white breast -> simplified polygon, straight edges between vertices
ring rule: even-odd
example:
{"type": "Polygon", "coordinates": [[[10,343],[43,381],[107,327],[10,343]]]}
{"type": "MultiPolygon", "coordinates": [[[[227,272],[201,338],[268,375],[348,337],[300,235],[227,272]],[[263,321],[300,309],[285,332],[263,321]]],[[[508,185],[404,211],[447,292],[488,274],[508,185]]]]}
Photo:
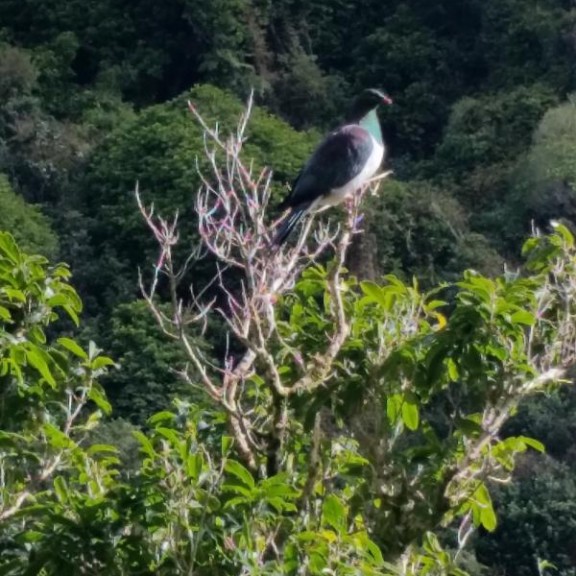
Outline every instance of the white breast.
{"type": "Polygon", "coordinates": [[[335,205],[339,204],[358,190],[372,177],[374,176],[380,167],[384,156],[384,146],[376,141],[371,135],[373,143],[373,149],[370,157],[363,170],[357,176],[344,186],[332,189],[329,195],[320,197],[312,208],[316,211],[320,211],[335,205]]]}

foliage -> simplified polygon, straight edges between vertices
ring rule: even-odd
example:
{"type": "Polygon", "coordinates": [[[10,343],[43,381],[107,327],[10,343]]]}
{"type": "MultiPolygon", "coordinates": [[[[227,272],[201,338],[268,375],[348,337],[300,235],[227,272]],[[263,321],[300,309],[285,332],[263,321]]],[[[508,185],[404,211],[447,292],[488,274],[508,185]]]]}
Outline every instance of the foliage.
{"type": "Polygon", "coordinates": [[[535,397],[523,402],[519,407],[518,412],[504,428],[504,435],[530,435],[542,442],[547,448],[547,454],[553,458],[571,467],[576,466],[576,428],[573,417],[576,406],[576,390],[570,386],[553,391],[545,396],[535,397]]]}
{"type": "Polygon", "coordinates": [[[495,503],[502,522],[499,530],[493,534],[481,536],[477,545],[478,558],[494,570],[526,576],[536,576],[541,573],[538,565],[544,559],[554,567],[553,573],[569,576],[576,572],[573,554],[575,544],[576,522],[576,485],[572,472],[565,466],[545,457],[527,457],[521,462],[513,484],[497,489],[495,503]]]}
{"type": "MultiPolygon", "coordinates": [[[[453,281],[465,268],[472,267],[485,274],[491,274],[501,266],[500,258],[483,235],[471,232],[465,210],[454,198],[426,182],[411,181],[403,183],[395,181],[387,184],[377,198],[368,200],[366,212],[367,238],[362,238],[362,253],[359,257],[363,260],[372,261],[377,271],[398,274],[405,278],[416,275],[424,285],[433,285],[444,279],[453,281]]],[[[355,264],[351,264],[353,272],[357,270],[355,264]]],[[[373,272],[369,277],[376,277],[373,272]]]]}
{"type": "Polygon", "coordinates": [[[30,251],[48,256],[55,256],[58,240],[50,225],[49,221],[37,207],[27,204],[22,197],[13,192],[6,177],[0,173],[0,204],[2,208],[0,215],[0,230],[10,232],[23,247],[30,251]]]}
{"type": "Polygon", "coordinates": [[[57,0],[49,5],[38,6],[31,0],[6,0],[0,8],[0,19],[7,28],[9,38],[15,43],[35,49],[45,71],[41,80],[51,112],[60,112],[74,100],[84,85],[97,82],[104,76],[112,77],[116,88],[140,104],[173,97],[193,83],[208,76],[229,86],[237,85],[245,77],[248,66],[245,62],[247,49],[243,4],[233,0],[224,0],[198,8],[194,3],[171,0],[161,5],[148,1],[128,6],[117,0],[99,0],[95,2],[57,0]]]}
{"type": "Polygon", "coordinates": [[[91,446],[99,446],[106,445],[113,446],[117,452],[116,453],[119,462],[118,469],[120,477],[125,478],[133,476],[140,467],[141,461],[139,450],[140,445],[134,433],[140,430],[140,428],[132,424],[127,420],[115,416],[114,407],[113,407],[112,417],[100,420],[97,426],[92,429],[87,436],[85,445],[89,450],[91,446]]]}
{"type": "Polygon", "coordinates": [[[482,24],[486,33],[482,35],[481,46],[487,66],[490,71],[489,80],[492,85],[511,87],[545,79],[547,83],[556,88],[566,88],[571,82],[571,73],[565,66],[565,58],[571,47],[563,40],[563,34],[572,26],[572,15],[563,9],[562,5],[552,0],[541,2],[534,0],[506,0],[502,2],[484,4],[482,24]],[[511,45],[513,50],[507,50],[511,45]]]}
{"type": "Polygon", "coordinates": [[[77,111],[82,92],[104,82],[115,93],[141,105],[171,99],[199,81],[233,89],[243,97],[250,86],[256,86],[285,117],[311,120],[316,108],[325,122],[321,104],[325,100],[328,110],[341,102],[342,96],[369,85],[383,86],[398,98],[399,106],[393,112],[389,124],[399,154],[430,154],[440,137],[452,103],[481,89],[491,92],[542,82],[559,94],[571,88],[570,10],[552,0],[511,0],[492,2],[441,0],[433,4],[410,0],[382,3],[369,1],[359,11],[356,2],[317,0],[308,3],[223,0],[198,7],[195,3],[168,0],[160,6],[148,0],[128,7],[118,0],[77,1],[57,0],[39,8],[32,0],[5,0],[0,8],[0,21],[4,23],[4,37],[14,44],[34,51],[41,70],[40,84],[50,113],[77,111]],[[284,89],[312,90],[304,98],[284,95],[284,89]]]}
{"type": "Polygon", "coordinates": [[[513,187],[507,212],[515,216],[512,240],[526,230],[527,224],[533,219],[538,226],[545,226],[552,219],[563,219],[572,225],[576,220],[576,213],[574,209],[574,184],[576,175],[572,161],[576,139],[575,125],[576,119],[574,102],[570,101],[547,112],[535,132],[532,147],[525,157],[519,162],[512,181],[513,187]]]}
{"type": "MultiPolygon", "coordinates": [[[[186,0],[128,3],[118,0],[3,0],[0,6],[0,171],[8,176],[16,197],[0,179],[0,228],[7,227],[23,247],[52,256],[56,247],[53,232],[18,199],[42,204],[60,238],[60,256],[72,263],[77,284],[94,327],[90,334],[120,355],[124,368],[107,377],[131,391],[142,422],[147,411],[137,393],[137,382],[176,384],[172,377],[156,368],[179,356],[144,326],[140,313],[128,321],[128,310],[116,306],[134,297],[136,268],[149,258],[151,246],[135,216],[131,192],[139,179],[146,200],[154,199],[163,214],[179,208],[187,229],[188,246],[194,241],[194,222],[189,217],[198,182],[193,165],[194,154],[202,156],[199,133],[184,114],[186,92],[199,81],[228,88],[243,98],[252,85],[260,101],[297,127],[326,129],[335,124],[353,93],[369,85],[385,88],[396,101],[382,118],[392,164],[397,178],[367,210],[365,235],[361,235],[347,266],[364,279],[377,279],[381,273],[397,273],[404,282],[416,275],[424,289],[440,280],[455,281],[466,266],[494,277],[501,270],[500,257],[516,262],[521,241],[531,231],[531,219],[548,232],[551,217],[573,225],[572,102],[559,105],[574,88],[574,12],[570,3],[553,0],[397,0],[393,2],[313,0],[309,2],[220,0],[202,5],[186,0]],[[153,363],[142,367],[136,354],[124,346],[119,334],[134,338],[152,352],[153,363]],[[182,100],[149,109],[145,106],[162,103],[183,93],[182,100]],[[542,120],[533,140],[530,132],[542,120]],[[109,331],[114,310],[115,331],[109,331]]],[[[508,435],[534,436],[550,444],[552,456],[573,465],[570,395],[563,392],[546,400],[539,396],[520,407],[518,421],[505,430],[508,435]]],[[[276,195],[294,177],[316,136],[298,135],[258,111],[263,126],[250,153],[276,170],[276,195]]],[[[201,85],[193,91],[195,103],[228,126],[241,107],[231,96],[201,85]]],[[[42,528],[47,535],[52,521],[54,533],[39,545],[48,557],[68,532],[57,516],[42,528]]],[[[127,552],[116,548],[117,556],[100,570],[134,572],[127,552]]],[[[128,424],[110,422],[101,444],[129,434],[128,424]]],[[[426,416],[443,430],[443,403],[426,409],[426,416]]],[[[134,533],[130,545],[142,553],[141,567],[155,565],[134,533]]],[[[98,537],[116,542],[117,532],[103,521],[98,537]]],[[[194,278],[204,279],[211,264],[207,261],[193,269],[194,278]]],[[[74,572],[78,566],[65,560],[49,569],[74,572]]],[[[528,534],[538,529],[537,514],[526,515],[528,534]]],[[[63,507],[72,518],[88,500],[63,507]]],[[[99,509],[100,519],[117,514],[113,504],[99,509]]],[[[227,345],[223,336],[212,353],[219,359],[227,345]]],[[[503,558],[502,541],[495,538],[493,555],[503,558]]],[[[543,543],[556,537],[552,530],[539,536],[543,543]]],[[[167,403],[159,392],[152,403],[159,407],[167,403]]],[[[512,576],[515,562],[510,558],[506,568],[512,576]]],[[[456,288],[441,293],[451,300],[456,288]]],[[[72,546],[69,557],[82,554],[72,546]]]]}
{"type": "Polygon", "coordinates": [[[108,326],[100,328],[102,335],[102,345],[114,358],[121,368],[111,372],[101,381],[113,406],[115,415],[142,426],[155,413],[169,408],[174,395],[181,395],[189,399],[200,396],[184,386],[177,372],[183,369],[185,362],[185,354],[177,348],[166,345],[166,338],[150,314],[144,301],[135,301],[120,305],[113,310],[108,326]]]}
{"type": "MultiPolygon", "coordinates": [[[[29,52],[10,46],[0,46],[0,68],[3,74],[2,84],[0,90],[3,96],[3,105],[0,115],[0,169],[9,175],[16,188],[27,200],[35,202],[56,202],[63,193],[88,146],[84,133],[84,128],[67,121],[60,122],[45,110],[40,99],[36,95],[41,74],[29,52]]],[[[92,129],[91,136],[96,137],[92,129]]]]}
{"type": "Polygon", "coordinates": [[[539,84],[529,87],[520,86],[502,93],[489,95],[482,98],[464,98],[454,105],[442,142],[438,148],[434,160],[434,168],[437,174],[444,178],[451,177],[462,184],[461,189],[466,194],[465,199],[472,209],[483,209],[495,200],[495,191],[485,190],[483,194],[470,186],[476,177],[473,171],[480,171],[489,165],[491,171],[494,166],[517,158],[518,154],[524,150],[532,135],[534,129],[546,110],[555,103],[554,95],[548,87],[539,84]]]}
{"type": "Polygon", "coordinates": [[[344,95],[350,91],[342,78],[336,75],[325,75],[314,57],[300,49],[282,58],[283,66],[273,84],[274,92],[274,98],[269,98],[272,109],[281,113],[291,125],[298,129],[307,128],[329,127],[334,124],[335,119],[342,117],[342,111],[346,109],[347,103],[344,95]]]}
{"type": "Polygon", "coordinates": [[[359,11],[356,3],[349,1],[339,2],[337,6],[326,0],[312,2],[301,26],[311,38],[320,66],[326,70],[338,70],[356,90],[369,85],[382,85],[395,97],[398,105],[391,113],[391,121],[387,124],[395,145],[395,155],[429,155],[440,138],[452,104],[464,96],[475,96],[478,92],[491,94],[500,90],[513,91],[519,86],[543,82],[557,93],[570,88],[571,74],[567,57],[571,50],[563,33],[571,24],[572,15],[553,1],[517,0],[490,2],[442,0],[432,3],[410,0],[388,3],[368,2],[359,11]]]}
{"type": "MultiPolygon", "coordinates": [[[[67,281],[70,274],[64,264],[49,268],[45,257],[23,254],[10,234],[3,232],[0,236],[0,376],[2,383],[0,421],[2,451],[0,457],[0,505],[2,564],[5,569],[18,560],[17,543],[12,540],[27,526],[20,519],[23,510],[29,510],[30,518],[58,493],[65,481],[62,475],[69,469],[77,470],[79,498],[84,483],[88,494],[100,491],[98,466],[80,446],[83,435],[97,424],[100,414],[109,410],[109,405],[95,380],[113,361],[101,355],[92,342],[86,352],[72,339],[65,337],[52,341],[47,338],[47,328],[63,313],[76,322],[82,305],[78,297],[67,281]],[[96,409],[85,415],[80,414],[90,401],[96,409]]],[[[100,479],[112,480],[113,474],[106,472],[100,479]]]]}
{"type": "Polygon", "coordinates": [[[38,73],[31,60],[30,54],[23,50],[7,45],[0,45],[0,97],[5,102],[9,99],[20,94],[29,94],[36,84],[38,73]]]}
{"type": "MultiPolygon", "coordinates": [[[[464,517],[460,532],[473,525],[493,531],[497,522],[487,484],[489,476],[510,474],[516,453],[543,446],[524,435],[499,439],[497,432],[519,399],[546,387],[563,372],[553,367],[567,358],[556,343],[567,322],[562,297],[574,284],[574,240],[565,228],[552,236],[532,239],[527,245],[528,275],[490,280],[469,271],[457,285],[458,292],[448,317],[435,292],[425,293],[388,275],[383,283],[341,281],[347,312],[352,328],[332,372],[320,388],[292,397],[285,407],[289,414],[279,473],[265,478],[245,468],[220,410],[177,402],[173,412],[163,411],[149,419],[150,432],[133,431],[142,455],[119,477],[114,447],[96,443],[99,413],[110,409],[96,380],[113,362],[99,355],[94,343],[85,351],[70,337],[48,340],[45,329],[62,310],[76,320],[81,303],[68,283],[66,267],[49,268],[44,258],[24,255],[7,233],[0,236],[0,298],[3,395],[2,407],[1,568],[4,574],[40,573],[51,574],[103,573],[110,574],[319,574],[326,573],[376,575],[435,573],[463,575],[434,532],[464,517]],[[534,315],[545,296],[544,318],[534,315]],[[445,413],[439,421],[433,409],[440,403],[445,413]],[[99,410],[86,412],[88,399],[99,410]]],[[[312,268],[283,301],[285,348],[276,351],[286,387],[299,369],[289,351],[300,350],[303,365],[322,345],[332,295],[326,288],[326,271],[312,268]]],[[[260,391],[256,410],[266,410],[266,380],[254,373],[251,386],[260,391]]]]}
{"type": "Polygon", "coordinates": [[[0,114],[0,169],[9,175],[16,188],[28,201],[56,204],[60,204],[58,215],[69,210],[69,187],[89,150],[117,121],[130,116],[130,107],[120,102],[117,97],[98,88],[76,95],[73,103],[61,94],[68,90],[60,76],[58,59],[54,57],[33,58],[30,52],[8,45],[0,45],[0,71],[2,78],[0,88],[3,104],[0,114]],[[48,101],[46,82],[48,77],[54,86],[54,97],[59,105],[66,108],[67,118],[59,120],[49,111],[52,107],[48,101]]]}
{"type": "MultiPolygon", "coordinates": [[[[266,474],[268,479],[283,473],[302,478],[302,508],[313,511],[317,495],[343,488],[351,491],[349,525],[358,513],[376,543],[392,562],[409,553],[418,565],[427,545],[448,562],[451,558],[432,545],[429,532],[460,520],[459,545],[463,545],[475,525],[494,531],[497,523],[488,488],[487,479],[507,480],[514,467],[514,456],[529,449],[544,450],[540,442],[523,436],[499,439],[500,429],[524,397],[546,388],[565,374],[565,366],[574,361],[571,297],[574,287],[574,238],[560,225],[552,238],[532,238],[524,247],[529,260],[525,276],[508,274],[491,280],[469,270],[452,288],[456,293],[448,319],[441,310],[449,304],[438,299],[439,289],[421,293],[415,280],[411,287],[389,274],[384,285],[343,278],[341,268],[347,243],[357,221],[353,203],[343,234],[335,247],[336,259],[326,268],[318,266],[306,270],[292,292],[286,293],[284,274],[293,260],[317,253],[324,244],[300,255],[301,247],[271,255],[265,243],[270,232],[263,229],[261,217],[269,194],[258,190],[262,179],[242,168],[234,139],[225,145],[206,130],[227,154],[227,165],[241,166],[223,178],[215,167],[216,185],[205,181],[198,207],[202,240],[210,251],[247,278],[240,294],[235,295],[216,277],[227,298],[229,314],[195,298],[187,310],[176,295],[182,273],[173,264],[172,251],[178,242],[176,222],[154,217],[151,211],[139,206],[159,245],[157,273],[145,295],[155,317],[169,335],[184,346],[207,394],[222,410],[247,472],[266,474]],[[213,311],[222,313],[230,333],[242,343],[246,352],[237,362],[227,361],[223,369],[204,363],[181,329],[189,323],[199,321],[213,311]],[[155,302],[157,278],[166,275],[172,296],[172,313],[162,313],[155,302]],[[351,469],[335,477],[323,464],[336,447],[336,455],[352,449],[356,457],[344,456],[351,469]],[[310,456],[303,461],[296,456],[302,445],[310,456]],[[274,304],[279,296],[286,308],[278,310],[274,304]],[[230,181],[238,185],[239,192],[229,191],[230,181]]],[[[270,538],[278,549],[277,530],[270,538]]]]}
{"type": "MultiPolygon", "coordinates": [[[[352,284],[343,286],[352,323],[351,332],[331,379],[314,397],[295,402],[297,411],[309,422],[325,402],[332,412],[344,418],[360,445],[360,453],[370,462],[368,487],[378,486],[379,499],[370,503],[357,494],[358,504],[384,552],[396,554],[425,531],[461,515],[470,514],[473,522],[493,531],[497,523],[483,478],[511,470],[513,453],[531,447],[541,449],[541,444],[523,436],[498,440],[494,428],[507,420],[520,397],[538,390],[540,379],[530,343],[532,337],[547,349],[551,344],[547,323],[536,319],[538,292],[545,277],[507,277],[489,280],[469,271],[457,285],[458,293],[446,319],[436,290],[427,295],[389,275],[382,286],[364,281],[360,286],[364,296],[356,300],[352,284]],[[435,408],[441,407],[442,418],[436,417],[435,408]]],[[[297,287],[297,299],[290,303],[290,323],[285,333],[286,344],[301,353],[301,364],[306,367],[328,328],[322,312],[331,304],[326,295],[322,296],[322,272],[313,271],[297,287]]],[[[288,380],[298,369],[291,364],[282,370],[288,380]]],[[[374,497],[369,487],[364,497],[374,497]]],[[[550,270],[547,266],[539,272],[547,275],[550,270]]]]}

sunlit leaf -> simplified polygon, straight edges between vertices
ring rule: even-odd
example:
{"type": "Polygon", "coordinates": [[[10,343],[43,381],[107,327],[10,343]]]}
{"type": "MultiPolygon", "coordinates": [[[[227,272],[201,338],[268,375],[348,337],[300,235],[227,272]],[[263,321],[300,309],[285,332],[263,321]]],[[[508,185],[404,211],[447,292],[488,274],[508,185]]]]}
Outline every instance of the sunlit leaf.
{"type": "Polygon", "coordinates": [[[406,398],[402,404],[402,419],[407,428],[413,431],[417,429],[419,425],[419,412],[418,405],[408,400],[406,398]]]}
{"type": "Polygon", "coordinates": [[[339,532],[343,531],[345,529],[347,522],[347,509],[337,496],[333,494],[329,494],[324,501],[322,508],[322,516],[325,523],[331,526],[339,532]]]}
{"type": "Polygon", "coordinates": [[[255,482],[253,477],[249,470],[247,469],[238,462],[233,460],[227,460],[225,467],[226,472],[233,475],[245,485],[252,489],[255,487],[255,482]]]}
{"type": "Polygon", "coordinates": [[[87,353],[73,340],[69,338],[63,337],[56,341],[63,347],[79,358],[86,360],[88,357],[87,353]]]}
{"type": "Polygon", "coordinates": [[[35,347],[29,347],[26,351],[26,356],[27,360],[42,376],[49,385],[55,388],[56,384],[56,381],[53,376],[48,365],[48,360],[49,358],[47,354],[39,348],[35,347]]]}

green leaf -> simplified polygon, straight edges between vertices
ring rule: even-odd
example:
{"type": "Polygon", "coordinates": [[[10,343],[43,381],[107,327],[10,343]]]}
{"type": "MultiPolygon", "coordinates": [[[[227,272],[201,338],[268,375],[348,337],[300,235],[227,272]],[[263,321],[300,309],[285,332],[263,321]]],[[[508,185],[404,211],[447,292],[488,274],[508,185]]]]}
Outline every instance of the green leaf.
{"type": "Polygon", "coordinates": [[[311,574],[323,574],[328,564],[327,556],[321,553],[318,549],[315,549],[309,553],[308,562],[311,574]]]}
{"type": "Polygon", "coordinates": [[[70,299],[68,295],[64,292],[60,292],[47,300],[47,304],[52,308],[63,307],[70,305],[70,299]]]}
{"type": "Polygon", "coordinates": [[[155,414],[148,419],[148,423],[151,425],[159,424],[158,423],[167,421],[168,422],[173,422],[176,417],[172,412],[166,411],[162,411],[155,414]]]}
{"type": "Polygon", "coordinates": [[[188,456],[186,460],[186,471],[189,477],[190,478],[197,481],[199,479],[203,469],[204,461],[201,453],[196,453],[188,456]]]}
{"type": "Polygon", "coordinates": [[[483,508],[480,514],[480,521],[483,526],[487,531],[492,532],[496,529],[497,525],[497,518],[495,512],[491,503],[483,508]]]}
{"type": "Polygon", "coordinates": [[[266,499],[267,504],[271,506],[275,509],[277,513],[281,513],[285,511],[295,512],[297,510],[296,506],[292,503],[285,500],[279,497],[272,497],[266,499]]]}
{"type": "Polygon", "coordinates": [[[300,542],[312,542],[318,539],[318,534],[314,531],[307,530],[301,532],[296,535],[297,540],[300,542]]]}
{"type": "Polygon", "coordinates": [[[427,310],[434,310],[440,307],[443,307],[448,305],[448,303],[444,301],[440,300],[431,300],[426,303],[426,306],[427,310]]]}
{"type": "Polygon", "coordinates": [[[393,426],[395,425],[401,413],[402,406],[403,402],[403,397],[398,394],[393,394],[387,398],[386,403],[387,416],[389,423],[393,426]]]}
{"type": "Polygon", "coordinates": [[[481,505],[489,504],[491,500],[487,487],[484,483],[480,483],[474,493],[474,497],[475,501],[481,505]]]}
{"type": "Polygon", "coordinates": [[[111,366],[115,366],[115,362],[110,358],[106,356],[99,356],[93,360],[91,366],[93,370],[100,370],[103,368],[111,366]]]}
{"type": "Polygon", "coordinates": [[[11,315],[8,309],[2,306],[0,306],[0,320],[2,321],[9,322],[11,319],[11,315]]]}
{"type": "Polygon", "coordinates": [[[68,305],[65,305],[61,308],[63,308],[72,320],[76,326],[79,326],[80,320],[78,315],[76,311],[73,307],[68,305]]]}
{"type": "Polygon", "coordinates": [[[378,545],[369,538],[367,537],[365,542],[365,546],[367,551],[370,555],[372,557],[372,561],[378,566],[384,566],[384,559],[381,551],[378,545]]]}
{"type": "Polygon", "coordinates": [[[446,363],[448,370],[448,374],[451,381],[454,382],[458,381],[459,377],[459,373],[458,368],[456,364],[452,358],[447,358],[446,363]]]}
{"type": "Polygon", "coordinates": [[[156,453],[152,444],[148,438],[142,432],[138,431],[133,431],[132,434],[140,443],[142,451],[146,454],[151,458],[156,458],[156,453]]]}
{"type": "Polygon", "coordinates": [[[387,276],[386,279],[391,283],[385,286],[381,286],[369,281],[360,282],[360,286],[369,301],[377,302],[387,313],[391,311],[396,300],[397,296],[404,294],[406,291],[406,286],[394,276],[387,276]]]}
{"type": "Polygon", "coordinates": [[[160,426],[155,429],[155,432],[159,434],[168,440],[172,446],[176,447],[180,445],[181,441],[179,435],[174,429],[160,426]]]}
{"type": "Polygon", "coordinates": [[[112,411],[112,407],[105,395],[98,384],[94,384],[90,389],[88,394],[88,398],[94,402],[99,409],[107,415],[109,415],[112,411]]]}
{"type": "Polygon", "coordinates": [[[41,540],[45,537],[44,533],[39,531],[33,530],[28,530],[16,538],[22,542],[37,542],[41,540]]]}
{"type": "Polygon", "coordinates": [[[481,483],[474,493],[473,498],[473,516],[476,523],[480,523],[485,529],[491,532],[495,530],[497,526],[497,519],[489,492],[485,484],[481,483]]]}
{"type": "Polygon", "coordinates": [[[541,442],[535,439],[529,437],[523,436],[519,436],[518,439],[520,440],[526,445],[530,447],[539,452],[544,453],[545,451],[545,445],[541,442]]]}
{"type": "Polygon", "coordinates": [[[262,492],[265,498],[276,498],[280,497],[287,500],[296,498],[299,496],[300,492],[286,482],[270,484],[266,479],[262,484],[262,492]]]}
{"type": "Polygon", "coordinates": [[[62,504],[66,504],[68,501],[68,493],[69,491],[66,482],[63,477],[59,476],[54,479],[53,486],[54,490],[58,499],[62,504]]]}
{"type": "Polygon", "coordinates": [[[547,560],[539,558],[537,558],[538,571],[540,575],[541,574],[546,570],[551,569],[556,571],[557,570],[557,566],[547,560]]]}
{"type": "Polygon", "coordinates": [[[512,314],[510,319],[514,323],[530,326],[534,325],[535,321],[535,316],[531,313],[525,310],[519,310],[512,314]]]}
{"type": "Polygon", "coordinates": [[[402,419],[407,428],[413,431],[417,430],[419,423],[419,410],[418,405],[406,399],[405,399],[402,405],[402,419]]]}
{"type": "Polygon", "coordinates": [[[369,281],[364,281],[360,283],[361,290],[365,292],[363,293],[371,299],[377,302],[384,302],[384,296],[381,287],[373,282],[369,281]]]}
{"type": "Polygon", "coordinates": [[[10,261],[14,264],[18,264],[21,260],[21,253],[12,235],[6,232],[0,232],[0,253],[2,253],[9,258],[10,261]]]}
{"type": "Polygon", "coordinates": [[[87,354],[74,340],[64,337],[60,337],[57,341],[62,347],[66,349],[74,355],[84,360],[89,359],[87,354]]]}
{"type": "Polygon", "coordinates": [[[255,486],[255,482],[253,477],[249,470],[248,470],[238,462],[233,460],[227,460],[225,467],[225,471],[231,474],[241,481],[244,485],[250,487],[252,490],[255,486]]]}
{"type": "Polygon", "coordinates": [[[90,446],[86,450],[88,454],[92,455],[100,453],[104,453],[119,454],[119,449],[115,446],[107,444],[94,444],[90,446]]]}
{"type": "Polygon", "coordinates": [[[241,496],[233,498],[229,499],[231,500],[226,501],[223,507],[225,510],[229,508],[232,508],[239,505],[244,505],[251,502],[250,498],[245,498],[241,496]]]}
{"type": "Polygon", "coordinates": [[[76,446],[75,442],[66,434],[61,430],[52,424],[50,423],[44,423],[43,428],[44,432],[49,442],[50,446],[57,449],[64,449],[71,448],[76,446]]]}
{"type": "Polygon", "coordinates": [[[56,382],[50,370],[46,359],[48,356],[44,351],[36,347],[31,347],[26,350],[26,358],[30,365],[32,365],[42,376],[52,388],[56,388],[56,382]]]}
{"type": "Polygon", "coordinates": [[[253,495],[252,490],[243,485],[236,484],[232,483],[225,483],[223,486],[223,490],[226,492],[230,492],[234,494],[238,494],[243,497],[242,502],[248,501],[252,501],[252,497],[253,495]]]}
{"type": "Polygon", "coordinates": [[[0,292],[5,294],[11,301],[17,301],[22,303],[26,303],[26,295],[20,290],[5,286],[1,288],[0,292]]]}
{"type": "Polygon", "coordinates": [[[41,326],[37,324],[30,326],[28,333],[28,339],[32,342],[39,344],[46,344],[46,336],[41,326]]]}
{"type": "Polygon", "coordinates": [[[551,224],[557,234],[562,237],[567,247],[572,248],[574,245],[574,238],[572,234],[566,226],[556,221],[551,221],[551,224]]]}
{"type": "Polygon", "coordinates": [[[233,441],[234,443],[233,437],[224,435],[221,438],[221,453],[222,457],[226,457],[230,452],[233,446],[233,441]]]}
{"type": "Polygon", "coordinates": [[[331,526],[340,533],[345,530],[347,522],[347,510],[345,506],[335,494],[329,494],[323,503],[322,512],[323,521],[327,524],[331,526]]]}

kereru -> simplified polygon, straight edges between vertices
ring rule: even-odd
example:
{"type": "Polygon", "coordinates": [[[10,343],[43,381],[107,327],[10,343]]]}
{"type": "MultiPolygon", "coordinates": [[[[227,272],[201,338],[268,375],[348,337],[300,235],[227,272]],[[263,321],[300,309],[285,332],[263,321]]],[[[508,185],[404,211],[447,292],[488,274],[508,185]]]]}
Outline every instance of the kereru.
{"type": "Polygon", "coordinates": [[[376,89],[366,89],[355,99],[345,119],[345,123],[329,134],[316,149],[293,183],[291,193],[279,206],[283,210],[290,208],[291,212],[281,225],[273,241],[278,246],[284,243],[295,226],[306,214],[320,211],[340,203],[362,187],[378,170],[383,160],[385,149],[380,125],[376,110],[381,103],[392,104],[390,97],[376,89]]]}

